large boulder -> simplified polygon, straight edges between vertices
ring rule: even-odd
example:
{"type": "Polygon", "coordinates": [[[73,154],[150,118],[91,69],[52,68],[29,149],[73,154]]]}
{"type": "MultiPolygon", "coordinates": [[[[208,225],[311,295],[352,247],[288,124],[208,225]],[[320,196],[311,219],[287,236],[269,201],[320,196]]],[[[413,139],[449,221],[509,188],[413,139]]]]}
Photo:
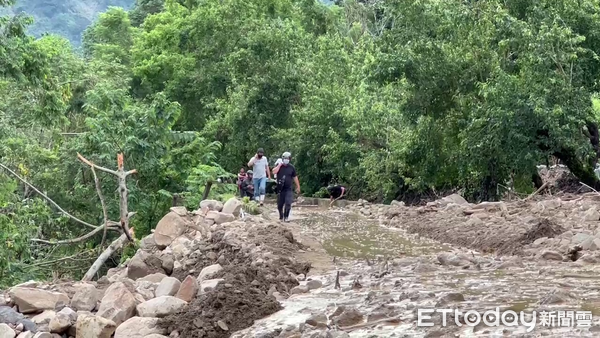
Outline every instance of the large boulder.
{"type": "Polygon", "coordinates": [[[57,312],[55,317],[50,320],[49,326],[50,332],[55,333],[62,333],[68,330],[71,326],[76,324],[78,314],[73,310],[67,307],[66,307],[57,312]]]}
{"type": "Polygon", "coordinates": [[[97,315],[113,321],[117,325],[122,323],[134,315],[136,306],[136,300],[133,294],[129,290],[123,282],[116,282],[107,289],[103,298],[102,299],[101,304],[98,310],[97,315]]]}
{"type": "Polygon", "coordinates": [[[10,324],[15,325],[22,324],[25,331],[37,332],[37,327],[35,323],[28,319],[20,313],[19,313],[12,308],[7,306],[0,306],[0,323],[10,324]]]}
{"type": "Polygon", "coordinates": [[[222,211],[224,213],[232,214],[237,217],[240,215],[240,212],[243,205],[241,201],[234,197],[231,197],[224,205],[222,211]]]}
{"type": "Polygon", "coordinates": [[[203,280],[212,278],[215,274],[219,272],[223,269],[221,265],[219,264],[212,264],[214,265],[207,266],[203,268],[199,275],[198,280],[200,282],[204,281],[203,280]]]}
{"type": "Polygon", "coordinates": [[[129,319],[125,322],[118,326],[115,332],[114,338],[144,338],[150,335],[155,334],[166,334],[166,329],[161,326],[158,318],[140,317],[134,317],[129,319]]]}
{"type": "Polygon", "coordinates": [[[172,243],[174,239],[182,235],[185,231],[187,227],[187,222],[181,216],[174,212],[170,212],[161,219],[158,223],[155,230],[154,235],[154,239],[156,246],[160,249],[164,249],[172,243]]]}
{"type": "Polygon", "coordinates": [[[203,200],[202,202],[201,200],[199,207],[205,215],[208,211],[212,210],[216,211],[220,211],[223,209],[223,205],[221,202],[214,200],[203,200]]]}
{"type": "Polygon", "coordinates": [[[38,289],[23,287],[14,287],[9,290],[9,295],[10,297],[18,307],[19,312],[26,314],[29,313],[34,313],[49,309],[55,309],[58,304],[68,305],[70,301],[69,298],[66,294],[38,289]]]}
{"type": "Polygon", "coordinates": [[[173,277],[165,277],[161,282],[157,288],[155,292],[155,296],[157,297],[166,296],[173,296],[177,294],[181,285],[181,282],[177,279],[173,277]]]}
{"type": "Polygon", "coordinates": [[[216,224],[220,224],[232,222],[236,220],[236,217],[232,214],[214,211],[209,211],[205,218],[208,221],[212,221],[216,224]]]}
{"type": "Polygon", "coordinates": [[[461,196],[457,194],[452,194],[450,195],[445,197],[441,199],[442,204],[446,205],[452,203],[454,203],[460,205],[465,205],[469,203],[461,196]]]}
{"type": "Polygon", "coordinates": [[[137,308],[138,315],[142,317],[164,317],[178,312],[186,306],[187,302],[175,297],[171,296],[162,296],[147,301],[138,305],[137,308]]]}
{"type": "Polygon", "coordinates": [[[140,249],[136,253],[127,264],[127,277],[133,280],[147,276],[153,273],[164,273],[164,270],[162,268],[162,262],[159,258],[152,255],[140,249]]]}
{"type": "Polygon", "coordinates": [[[76,290],[74,294],[70,304],[71,308],[77,311],[92,311],[96,306],[98,299],[98,292],[94,285],[87,283],[82,283],[74,285],[76,290]]]}
{"type": "Polygon", "coordinates": [[[177,293],[176,297],[183,300],[187,302],[191,302],[195,296],[197,292],[197,283],[196,278],[190,275],[188,275],[182,283],[177,293]]]}
{"type": "Polygon", "coordinates": [[[79,314],[76,324],[76,338],[110,338],[115,331],[117,326],[114,322],[108,319],[99,316],[95,316],[90,314],[79,314]]]}

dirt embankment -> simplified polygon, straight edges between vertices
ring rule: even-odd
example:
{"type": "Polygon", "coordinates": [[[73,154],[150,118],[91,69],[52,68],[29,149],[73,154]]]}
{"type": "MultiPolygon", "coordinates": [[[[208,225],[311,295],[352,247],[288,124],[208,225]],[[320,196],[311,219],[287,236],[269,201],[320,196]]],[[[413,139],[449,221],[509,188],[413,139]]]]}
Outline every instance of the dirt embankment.
{"type": "Polygon", "coordinates": [[[380,219],[391,226],[407,229],[411,233],[415,233],[435,240],[476,250],[485,253],[494,253],[502,255],[532,255],[539,254],[544,250],[551,250],[564,254],[575,245],[581,245],[584,252],[600,256],[600,207],[597,206],[600,196],[594,193],[586,193],[581,195],[539,196],[527,201],[501,202],[474,204],[467,203],[461,196],[454,195],[441,199],[419,208],[411,208],[398,203],[390,206],[372,205],[362,202],[353,207],[363,214],[380,219]]]}

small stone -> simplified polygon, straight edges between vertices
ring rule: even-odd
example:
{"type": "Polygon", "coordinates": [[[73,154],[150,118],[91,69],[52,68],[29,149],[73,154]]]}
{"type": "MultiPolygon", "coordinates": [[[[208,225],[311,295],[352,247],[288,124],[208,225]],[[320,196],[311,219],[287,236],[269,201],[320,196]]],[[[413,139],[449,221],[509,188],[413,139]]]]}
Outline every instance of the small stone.
{"type": "Polygon", "coordinates": [[[227,331],[228,331],[228,327],[224,321],[220,320],[216,322],[218,323],[217,324],[222,330],[227,331]]]}
{"type": "Polygon", "coordinates": [[[202,270],[199,275],[198,279],[199,283],[206,279],[211,279],[215,274],[219,272],[223,269],[221,265],[219,264],[213,264],[202,269],[202,270]]]}
{"type": "Polygon", "coordinates": [[[563,259],[562,255],[555,251],[547,250],[543,252],[542,251],[541,257],[546,260],[551,260],[562,261],[563,259]]]}
{"type": "Polygon", "coordinates": [[[155,292],[156,297],[165,296],[174,296],[178,292],[181,285],[181,282],[177,279],[173,277],[165,277],[160,283],[155,292]]]}
{"type": "Polygon", "coordinates": [[[306,285],[310,291],[311,290],[312,290],[320,288],[324,285],[323,284],[320,280],[311,280],[307,282],[306,285]]]}
{"type": "Polygon", "coordinates": [[[303,285],[299,285],[294,287],[290,290],[290,294],[298,294],[307,293],[309,290],[307,286],[303,285]]]}
{"type": "Polygon", "coordinates": [[[306,319],[305,323],[312,326],[317,327],[326,327],[326,325],[328,320],[326,315],[321,313],[313,315],[312,316],[307,319],[306,319]]]}

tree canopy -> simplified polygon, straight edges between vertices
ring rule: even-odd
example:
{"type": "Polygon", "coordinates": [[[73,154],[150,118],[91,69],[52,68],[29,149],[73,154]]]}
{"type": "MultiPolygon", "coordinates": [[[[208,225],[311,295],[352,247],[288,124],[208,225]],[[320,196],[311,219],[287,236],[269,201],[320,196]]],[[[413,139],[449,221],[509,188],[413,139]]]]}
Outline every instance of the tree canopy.
{"type": "MultiPolygon", "coordinates": [[[[26,33],[31,20],[24,16],[6,16],[0,22],[2,35],[0,53],[0,161],[74,215],[93,224],[102,224],[103,215],[90,170],[77,160],[77,152],[101,166],[114,167],[117,153],[124,153],[126,168],[136,168],[139,174],[129,180],[130,209],[139,212],[131,221],[138,238],[147,235],[176,199],[196,209],[206,183],[240,170],[260,146],[270,158],[290,150],[305,195],[321,195],[325,186],[335,181],[348,186],[351,197],[390,202],[393,198],[411,201],[428,192],[464,190],[464,197],[474,201],[499,199],[499,187],[511,178],[520,192],[529,193],[538,185],[536,165],[546,163],[551,156],[560,159],[584,183],[600,189],[594,170],[600,153],[597,102],[600,40],[600,3],[589,0],[492,1],[390,0],[368,3],[347,0],[328,5],[312,0],[138,0],[131,11],[110,6],[82,33],[82,53],[75,52],[72,36],[47,35],[36,39],[26,33]]],[[[51,262],[27,268],[35,258],[94,251],[101,237],[60,249],[29,243],[32,238],[55,240],[76,237],[86,232],[11,174],[0,176],[0,223],[5,266],[0,266],[0,279],[49,274],[51,262]]],[[[115,180],[100,173],[109,215],[115,218],[119,211],[115,180]]],[[[236,190],[225,183],[212,189],[211,197],[225,199],[236,190]]]]}

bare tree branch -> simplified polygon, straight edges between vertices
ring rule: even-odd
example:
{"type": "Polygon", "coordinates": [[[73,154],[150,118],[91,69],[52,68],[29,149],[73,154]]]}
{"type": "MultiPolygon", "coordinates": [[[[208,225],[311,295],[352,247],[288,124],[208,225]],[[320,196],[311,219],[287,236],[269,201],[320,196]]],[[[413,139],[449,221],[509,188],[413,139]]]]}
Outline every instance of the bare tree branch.
{"type": "Polygon", "coordinates": [[[109,173],[116,176],[120,176],[119,175],[116,171],[103,167],[97,165],[88,160],[81,155],[82,154],[77,153],[77,155],[78,159],[86,164],[99,170],[104,172],[109,173]]]}
{"type": "MultiPolygon", "coordinates": [[[[73,239],[58,241],[51,241],[39,239],[30,239],[30,241],[40,243],[56,245],[60,245],[77,243],[85,240],[90,238],[95,235],[101,231],[105,230],[105,227],[101,226],[98,226],[92,231],[82,236],[73,239]]],[[[105,224],[116,225],[119,223],[110,221],[105,224]]]]}
{"type": "Polygon", "coordinates": [[[106,239],[107,232],[109,219],[108,220],[108,215],[106,206],[104,198],[101,190],[101,186],[93,166],[91,166],[91,168],[94,178],[96,188],[98,196],[100,200],[102,209],[103,211],[104,223],[104,227],[103,236],[100,244],[99,247],[103,246],[106,239]]]}
{"type": "Polygon", "coordinates": [[[62,208],[45,194],[17,174],[6,166],[0,163],[0,166],[14,176],[23,183],[28,186],[41,196],[58,209],[61,213],[77,222],[86,226],[95,229],[99,227],[93,225],[82,220],[72,215],[66,211],[62,208]]]}

